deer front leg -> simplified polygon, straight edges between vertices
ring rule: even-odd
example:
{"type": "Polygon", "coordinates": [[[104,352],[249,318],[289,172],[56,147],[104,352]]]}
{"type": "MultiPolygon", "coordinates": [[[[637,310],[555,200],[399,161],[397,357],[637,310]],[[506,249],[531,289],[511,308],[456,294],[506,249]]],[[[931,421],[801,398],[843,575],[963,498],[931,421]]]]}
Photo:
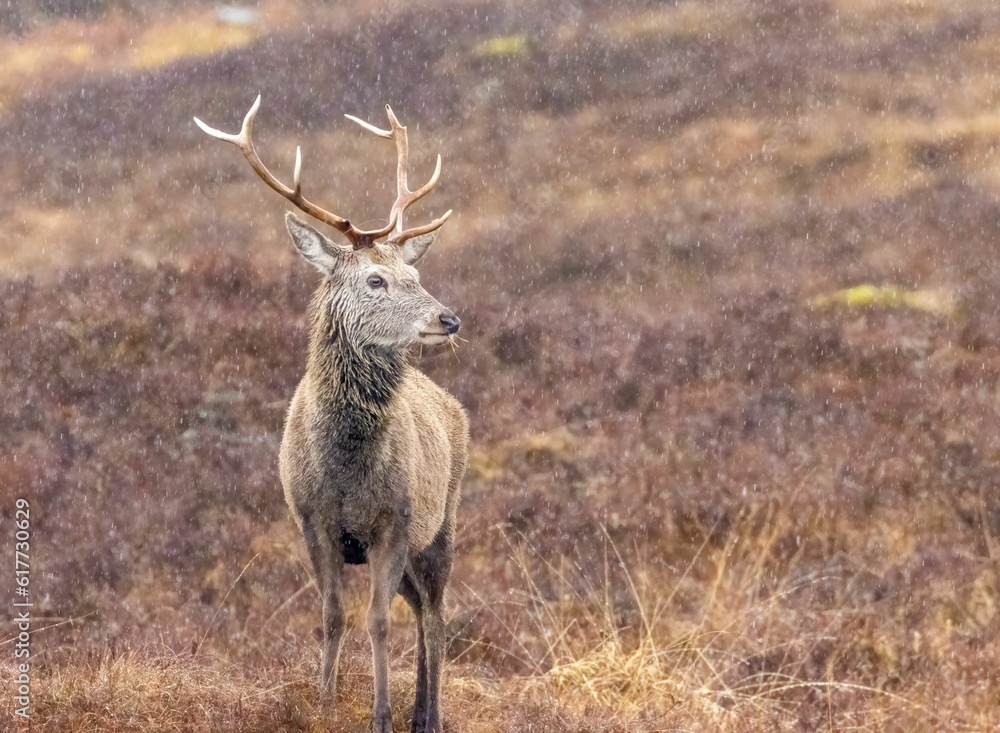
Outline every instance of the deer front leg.
{"type": "Polygon", "coordinates": [[[446,644],[446,633],[440,605],[436,605],[425,612],[423,619],[423,638],[426,651],[426,699],[427,699],[424,729],[427,733],[438,733],[442,730],[439,710],[441,666],[446,644]]]}
{"type": "Polygon", "coordinates": [[[371,571],[371,591],[368,615],[368,629],[372,647],[375,690],[372,725],[373,733],[391,733],[392,725],[388,681],[388,650],[387,646],[389,611],[390,604],[399,587],[406,561],[407,549],[403,533],[392,532],[381,542],[370,548],[368,558],[371,571]]]}
{"type": "Polygon", "coordinates": [[[441,532],[432,545],[415,558],[412,564],[412,580],[420,592],[422,609],[421,620],[422,631],[421,636],[424,649],[424,689],[425,703],[423,707],[423,721],[414,721],[414,728],[422,733],[440,733],[442,729],[439,702],[441,669],[446,647],[447,636],[443,616],[444,593],[452,563],[452,542],[448,532],[441,532]]]}
{"type": "Polygon", "coordinates": [[[336,695],[336,676],[345,623],[341,597],[342,587],[343,556],[339,545],[334,542],[328,529],[318,525],[310,515],[301,519],[302,533],[313,568],[317,585],[322,601],[324,644],[320,685],[322,696],[329,702],[334,702],[336,695]]]}
{"type": "Polygon", "coordinates": [[[418,586],[410,576],[410,571],[405,571],[398,591],[406,600],[410,606],[415,616],[417,630],[416,651],[416,674],[415,697],[411,729],[411,733],[425,733],[426,728],[427,688],[427,673],[423,621],[422,600],[418,586]]]}

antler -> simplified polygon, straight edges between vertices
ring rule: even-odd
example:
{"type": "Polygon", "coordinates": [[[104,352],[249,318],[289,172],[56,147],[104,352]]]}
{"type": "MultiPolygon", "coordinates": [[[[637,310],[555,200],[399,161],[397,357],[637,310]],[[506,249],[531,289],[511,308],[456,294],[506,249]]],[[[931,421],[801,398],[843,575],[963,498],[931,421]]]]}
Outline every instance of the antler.
{"type": "Polygon", "coordinates": [[[438,154],[435,170],[430,180],[416,191],[410,191],[407,185],[408,161],[408,149],[407,128],[399,122],[387,104],[386,109],[392,130],[383,130],[351,115],[344,115],[349,119],[382,138],[393,140],[396,144],[398,160],[397,171],[397,197],[391,209],[390,218],[390,229],[394,225],[395,231],[387,241],[401,245],[409,239],[435,230],[442,226],[451,214],[451,209],[428,224],[408,229],[403,229],[403,214],[407,207],[427,194],[437,182],[441,172],[441,156],[438,154]]]}
{"type": "MultiPolygon", "coordinates": [[[[376,239],[386,236],[395,228],[397,223],[395,206],[392,210],[388,226],[379,230],[366,231],[358,229],[349,221],[323,209],[309,201],[301,193],[301,149],[297,146],[293,182],[295,188],[289,188],[274,177],[259,158],[252,141],[252,125],[261,101],[260,94],[245,117],[239,135],[228,134],[210,127],[195,116],[194,121],[206,133],[216,138],[237,145],[252,168],[265,183],[279,193],[304,212],[342,232],[351,242],[355,249],[373,246],[376,239]]],[[[403,139],[405,147],[405,127],[403,139]]]]}

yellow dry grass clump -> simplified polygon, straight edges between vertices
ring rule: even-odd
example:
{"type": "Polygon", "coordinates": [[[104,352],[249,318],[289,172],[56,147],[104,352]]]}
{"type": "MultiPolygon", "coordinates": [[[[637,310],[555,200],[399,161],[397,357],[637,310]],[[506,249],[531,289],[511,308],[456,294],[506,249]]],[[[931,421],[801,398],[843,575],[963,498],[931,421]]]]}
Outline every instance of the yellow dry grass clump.
{"type": "Polygon", "coordinates": [[[256,25],[225,23],[210,15],[181,19],[165,24],[161,24],[142,33],[136,40],[132,56],[133,63],[138,69],[159,66],[183,57],[212,54],[226,49],[244,45],[254,39],[261,31],[256,25]]]}

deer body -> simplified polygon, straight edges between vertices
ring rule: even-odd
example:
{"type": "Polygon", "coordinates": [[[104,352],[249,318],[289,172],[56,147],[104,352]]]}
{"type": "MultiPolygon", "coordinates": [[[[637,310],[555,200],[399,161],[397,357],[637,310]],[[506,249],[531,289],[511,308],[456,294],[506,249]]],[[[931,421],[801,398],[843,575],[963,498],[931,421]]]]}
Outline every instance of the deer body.
{"type": "Polygon", "coordinates": [[[281,453],[281,475],[287,501],[300,525],[302,516],[320,516],[341,530],[347,564],[361,564],[365,558],[362,550],[377,541],[386,518],[401,510],[407,517],[407,547],[412,554],[427,548],[440,532],[453,533],[458,485],[464,471],[465,451],[451,448],[467,439],[467,422],[458,403],[419,372],[406,366],[390,416],[374,411],[362,414],[346,406],[335,425],[320,413],[325,402],[340,399],[339,395],[321,394],[304,378],[290,407],[281,453]],[[447,417],[426,410],[428,401],[447,405],[447,417]],[[360,438],[364,449],[349,451],[343,448],[360,438]]]}
{"type": "Polygon", "coordinates": [[[392,731],[389,701],[387,640],[389,605],[398,592],[412,608],[418,624],[416,696],[412,730],[429,733],[440,731],[439,682],[446,641],[443,614],[444,590],[451,570],[457,506],[468,452],[468,420],[459,402],[406,362],[408,349],[415,344],[433,345],[449,342],[460,320],[425,291],[413,265],[424,253],[450,212],[426,226],[403,229],[404,208],[430,191],[440,171],[440,159],[430,182],[413,193],[406,185],[407,151],[406,130],[388,110],[392,130],[384,131],[362,122],[363,127],[395,142],[398,154],[398,195],[386,229],[367,232],[303,199],[300,185],[301,155],[297,154],[294,189],[283,185],[262,164],[249,138],[259,96],[238,135],[227,135],[197,122],[209,134],[237,145],[258,174],[272,187],[300,208],[344,233],[353,246],[340,246],[289,213],[285,222],[297,250],[324,275],[312,304],[312,323],[307,368],[290,404],[280,454],[280,474],[285,496],[306,545],[323,605],[324,647],[320,685],[331,700],[335,697],[336,671],[345,624],[342,596],[343,565],[368,563],[371,577],[367,624],[372,645],[375,688],[372,727],[376,733],[392,731]]]}
{"type": "Polygon", "coordinates": [[[418,553],[431,545],[438,533],[453,536],[459,486],[466,460],[468,425],[464,410],[454,398],[396,354],[356,349],[341,333],[328,340],[324,335],[338,332],[331,313],[316,314],[307,373],[299,385],[289,409],[280,456],[280,471],[286,498],[300,526],[305,516],[320,517],[365,548],[371,546],[400,511],[406,520],[406,542],[409,553],[418,553]]]}

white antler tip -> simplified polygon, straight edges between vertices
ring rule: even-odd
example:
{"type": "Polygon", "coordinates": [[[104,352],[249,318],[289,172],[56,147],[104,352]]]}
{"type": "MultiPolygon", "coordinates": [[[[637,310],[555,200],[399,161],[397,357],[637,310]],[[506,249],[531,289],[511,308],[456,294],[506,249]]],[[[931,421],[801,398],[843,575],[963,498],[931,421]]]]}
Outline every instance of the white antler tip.
{"type": "Polygon", "coordinates": [[[387,104],[386,107],[387,115],[390,121],[391,125],[394,129],[398,127],[401,128],[403,127],[398,120],[391,109],[390,105],[387,104]]]}
{"type": "Polygon", "coordinates": [[[194,121],[202,131],[211,136],[218,139],[229,142],[235,142],[236,136],[234,136],[211,127],[197,117],[193,117],[194,121]]]}
{"type": "Polygon", "coordinates": [[[346,118],[356,123],[365,129],[380,137],[388,139],[392,139],[392,131],[383,130],[354,116],[349,114],[345,114],[346,118]]]}
{"type": "Polygon", "coordinates": [[[294,186],[293,193],[296,197],[301,193],[301,185],[300,178],[302,161],[301,152],[301,147],[297,145],[296,152],[296,157],[293,178],[293,182],[294,186]]]}
{"type": "Polygon", "coordinates": [[[250,109],[247,113],[244,119],[241,134],[249,130],[252,125],[261,102],[261,96],[259,93],[250,109]]]}

